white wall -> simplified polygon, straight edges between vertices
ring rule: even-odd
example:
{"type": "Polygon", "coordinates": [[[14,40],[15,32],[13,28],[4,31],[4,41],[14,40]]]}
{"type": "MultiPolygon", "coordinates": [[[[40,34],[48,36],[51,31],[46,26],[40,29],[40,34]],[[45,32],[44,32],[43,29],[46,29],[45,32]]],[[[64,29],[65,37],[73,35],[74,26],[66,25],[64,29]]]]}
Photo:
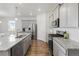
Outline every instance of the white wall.
{"type": "Polygon", "coordinates": [[[17,22],[14,18],[15,17],[1,17],[0,15],[0,21],[2,21],[2,23],[0,25],[0,33],[4,32],[8,32],[8,21],[11,20],[15,20],[16,22],[16,31],[19,31],[17,32],[22,31],[22,20],[36,20],[36,18],[34,17],[18,17],[18,18],[17,22]]]}
{"type": "Polygon", "coordinates": [[[28,28],[29,25],[36,24],[36,20],[22,20],[22,28],[28,28]]]}
{"type": "Polygon", "coordinates": [[[8,21],[11,20],[15,20],[16,22],[16,30],[21,31],[22,30],[22,26],[21,19],[18,18],[17,22],[14,18],[2,17],[0,17],[0,21],[2,21],[2,23],[0,23],[0,33],[3,33],[8,32],[8,27],[9,29],[8,25],[8,21]]]}
{"type": "Polygon", "coordinates": [[[41,40],[46,42],[46,13],[42,13],[44,14],[37,15],[37,39],[41,40]]]}
{"type": "Polygon", "coordinates": [[[2,23],[0,23],[0,33],[5,32],[9,31],[8,30],[7,19],[3,18],[5,17],[0,17],[0,21],[2,21],[2,23]]]}
{"type": "Polygon", "coordinates": [[[16,22],[16,30],[18,30],[18,32],[22,31],[22,21],[19,17],[18,20],[16,22]]]}
{"type": "Polygon", "coordinates": [[[12,17],[15,16],[16,12],[14,11],[16,11],[15,6],[17,4],[7,3],[0,3],[0,16],[8,17],[12,17]]]}

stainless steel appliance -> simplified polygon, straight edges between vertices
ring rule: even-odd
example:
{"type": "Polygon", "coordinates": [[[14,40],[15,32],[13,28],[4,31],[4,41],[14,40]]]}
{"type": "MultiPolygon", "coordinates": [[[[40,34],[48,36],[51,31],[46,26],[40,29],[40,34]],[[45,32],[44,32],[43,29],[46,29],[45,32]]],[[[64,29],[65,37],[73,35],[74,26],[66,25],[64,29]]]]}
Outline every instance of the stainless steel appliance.
{"type": "Polygon", "coordinates": [[[51,23],[52,27],[59,27],[59,18],[55,19],[57,20],[52,21],[52,25],[51,23]]]}
{"type": "Polygon", "coordinates": [[[23,28],[24,30],[24,32],[28,33],[32,33],[32,39],[37,39],[37,24],[33,23],[32,24],[28,24],[30,25],[25,28],[23,28]]]}
{"type": "Polygon", "coordinates": [[[37,27],[36,20],[22,20],[22,31],[28,33],[32,33],[32,39],[37,39],[37,27]]]}
{"type": "Polygon", "coordinates": [[[32,24],[32,37],[33,39],[37,39],[37,24],[32,24]]]}
{"type": "Polygon", "coordinates": [[[49,48],[49,54],[53,56],[53,37],[64,37],[64,31],[56,31],[56,34],[49,34],[48,44],[49,48]]]}

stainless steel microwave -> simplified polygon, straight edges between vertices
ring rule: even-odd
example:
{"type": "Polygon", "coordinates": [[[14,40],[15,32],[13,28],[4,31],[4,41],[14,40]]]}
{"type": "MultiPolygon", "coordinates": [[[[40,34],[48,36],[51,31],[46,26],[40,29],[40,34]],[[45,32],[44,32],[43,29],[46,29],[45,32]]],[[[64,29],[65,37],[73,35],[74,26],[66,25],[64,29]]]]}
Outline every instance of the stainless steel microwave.
{"type": "Polygon", "coordinates": [[[58,18],[54,21],[52,21],[52,27],[56,28],[59,27],[59,18],[58,18]]]}

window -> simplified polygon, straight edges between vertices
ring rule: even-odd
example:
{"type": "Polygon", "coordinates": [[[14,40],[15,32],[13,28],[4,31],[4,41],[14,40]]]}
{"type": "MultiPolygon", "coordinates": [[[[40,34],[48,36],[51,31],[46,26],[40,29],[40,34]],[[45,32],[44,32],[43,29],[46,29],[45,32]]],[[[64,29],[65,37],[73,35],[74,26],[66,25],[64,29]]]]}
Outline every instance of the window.
{"type": "Polygon", "coordinates": [[[8,31],[15,31],[15,21],[12,20],[8,22],[8,27],[9,25],[8,31]]]}

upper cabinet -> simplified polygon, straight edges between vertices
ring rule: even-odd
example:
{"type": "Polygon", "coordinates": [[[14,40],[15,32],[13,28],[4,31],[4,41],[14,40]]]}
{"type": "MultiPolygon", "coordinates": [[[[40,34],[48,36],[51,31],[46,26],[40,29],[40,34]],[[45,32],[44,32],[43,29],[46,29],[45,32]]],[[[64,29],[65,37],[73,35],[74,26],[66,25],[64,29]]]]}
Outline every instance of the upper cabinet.
{"type": "MultiPolygon", "coordinates": [[[[56,8],[51,12],[50,13],[49,21],[51,22],[49,22],[52,29],[53,25],[52,27],[53,21],[54,21],[58,19],[59,17],[59,27],[64,27],[68,28],[66,27],[70,28],[74,28],[79,27],[79,15],[78,17],[79,11],[79,4],[77,3],[63,3],[65,4],[57,5],[56,8]]],[[[56,26],[56,28],[57,28],[57,27],[56,26]]]]}
{"type": "Polygon", "coordinates": [[[59,12],[60,16],[59,18],[60,20],[60,27],[66,27],[67,21],[67,4],[63,4],[60,8],[59,10],[60,14],[59,12]]]}
{"type": "Polygon", "coordinates": [[[78,4],[76,3],[72,4],[74,3],[70,4],[67,4],[67,14],[68,12],[67,16],[68,20],[67,18],[67,27],[78,27],[78,4]]]}
{"type": "Polygon", "coordinates": [[[60,20],[60,27],[78,27],[78,12],[79,14],[78,9],[78,3],[66,3],[68,4],[63,4],[61,5],[59,11],[60,9],[59,15],[60,13],[60,18],[59,16],[60,20]]]}

